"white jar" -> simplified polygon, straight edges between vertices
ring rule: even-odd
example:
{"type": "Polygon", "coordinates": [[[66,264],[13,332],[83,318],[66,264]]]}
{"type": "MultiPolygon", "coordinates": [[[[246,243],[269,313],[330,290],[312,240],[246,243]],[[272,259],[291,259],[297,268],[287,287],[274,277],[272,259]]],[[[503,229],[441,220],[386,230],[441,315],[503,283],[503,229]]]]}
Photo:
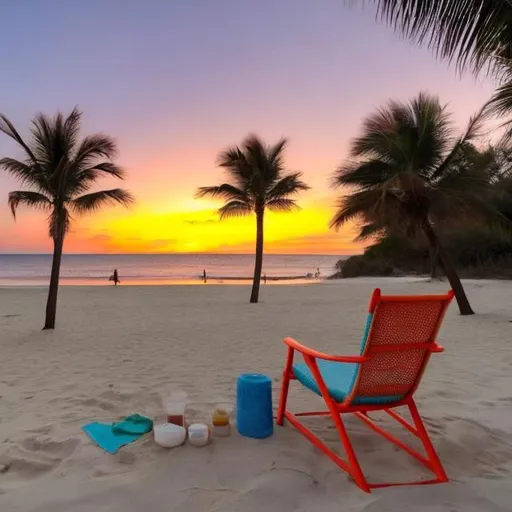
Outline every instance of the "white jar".
{"type": "Polygon", "coordinates": [[[208,444],[210,440],[210,432],[209,427],[205,424],[201,424],[197,423],[189,426],[188,429],[188,438],[191,445],[199,447],[204,446],[208,444]]]}
{"type": "Polygon", "coordinates": [[[154,425],[153,433],[154,431],[154,439],[157,444],[163,447],[169,448],[173,447],[178,446],[184,443],[186,438],[186,429],[180,426],[174,424],[168,423],[154,425]]]}

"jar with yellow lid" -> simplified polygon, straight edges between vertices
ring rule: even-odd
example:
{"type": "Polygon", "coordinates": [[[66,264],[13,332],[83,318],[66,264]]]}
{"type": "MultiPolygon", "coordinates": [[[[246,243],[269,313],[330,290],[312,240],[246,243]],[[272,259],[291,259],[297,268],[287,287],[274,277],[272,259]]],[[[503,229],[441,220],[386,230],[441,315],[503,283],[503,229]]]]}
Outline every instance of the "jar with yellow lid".
{"type": "Polygon", "coordinates": [[[213,435],[222,437],[223,436],[230,436],[230,422],[229,413],[225,408],[217,407],[212,414],[212,431],[213,435]]]}

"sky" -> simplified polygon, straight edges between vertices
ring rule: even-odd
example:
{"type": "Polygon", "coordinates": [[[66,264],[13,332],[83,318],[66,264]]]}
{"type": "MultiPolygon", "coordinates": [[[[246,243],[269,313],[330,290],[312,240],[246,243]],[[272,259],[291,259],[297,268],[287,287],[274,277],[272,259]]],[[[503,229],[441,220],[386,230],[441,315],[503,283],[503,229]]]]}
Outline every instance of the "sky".
{"type": "MultiPolygon", "coordinates": [[[[220,150],[240,143],[248,133],[255,133],[268,143],[287,137],[286,163],[289,171],[301,171],[311,190],[299,196],[300,212],[266,216],[265,247],[267,253],[300,253],[355,254],[363,247],[353,242],[356,226],[350,225],[335,233],[327,228],[340,192],[328,188],[334,169],[346,159],[351,138],[358,136],[362,119],[392,98],[407,101],[424,89],[438,96],[453,112],[456,125],[463,129],[468,119],[491,95],[494,83],[486,79],[458,75],[453,65],[437,61],[428,50],[416,48],[377,20],[370,4],[350,6],[345,0],[79,0],[5,0],[0,3],[0,109],[26,137],[35,113],[69,112],[76,104],[83,112],[83,134],[103,132],[115,137],[119,150],[117,161],[128,173],[123,186],[135,194],[136,204],[128,209],[117,206],[75,220],[65,246],[66,253],[177,252],[212,252],[241,253],[254,251],[255,218],[220,220],[216,212],[221,203],[193,197],[198,186],[219,184],[224,176],[215,161],[220,150]]],[[[21,188],[15,180],[0,171],[0,253],[39,253],[52,251],[44,213],[22,209],[14,222],[7,206],[7,192],[21,188]]],[[[22,157],[21,153],[8,138],[0,134],[0,156],[22,157]]],[[[100,188],[118,187],[118,183],[104,179],[100,188]]]]}

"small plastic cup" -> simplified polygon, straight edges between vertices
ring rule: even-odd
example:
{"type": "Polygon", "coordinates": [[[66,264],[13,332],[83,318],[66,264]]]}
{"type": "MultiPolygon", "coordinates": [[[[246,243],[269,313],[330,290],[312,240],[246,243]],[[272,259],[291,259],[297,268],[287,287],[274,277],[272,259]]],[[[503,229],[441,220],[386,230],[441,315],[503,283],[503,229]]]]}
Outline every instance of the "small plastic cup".
{"type": "Polygon", "coordinates": [[[174,392],[165,400],[164,407],[167,417],[167,422],[183,427],[185,427],[185,414],[187,403],[187,394],[183,392],[174,392]]]}

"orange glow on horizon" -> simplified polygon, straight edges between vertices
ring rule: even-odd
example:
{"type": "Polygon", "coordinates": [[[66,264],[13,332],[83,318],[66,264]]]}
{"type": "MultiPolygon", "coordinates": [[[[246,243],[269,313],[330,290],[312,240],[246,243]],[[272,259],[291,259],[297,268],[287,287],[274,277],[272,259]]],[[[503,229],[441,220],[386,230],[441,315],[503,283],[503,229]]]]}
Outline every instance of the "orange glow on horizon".
{"type": "MultiPolygon", "coordinates": [[[[255,217],[251,216],[220,220],[217,210],[221,203],[210,201],[190,199],[174,206],[173,211],[159,205],[146,208],[139,206],[130,211],[122,212],[118,210],[106,211],[102,215],[89,218],[70,234],[66,247],[66,252],[133,253],[253,253],[255,243],[255,217]]],[[[353,242],[355,231],[353,226],[348,226],[339,232],[329,230],[328,224],[333,212],[329,199],[305,204],[298,212],[284,213],[267,212],[265,219],[265,252],[277,254],[297,253],[302,254],[352,254],[361,252],[363,246],[353,242]]]]}

